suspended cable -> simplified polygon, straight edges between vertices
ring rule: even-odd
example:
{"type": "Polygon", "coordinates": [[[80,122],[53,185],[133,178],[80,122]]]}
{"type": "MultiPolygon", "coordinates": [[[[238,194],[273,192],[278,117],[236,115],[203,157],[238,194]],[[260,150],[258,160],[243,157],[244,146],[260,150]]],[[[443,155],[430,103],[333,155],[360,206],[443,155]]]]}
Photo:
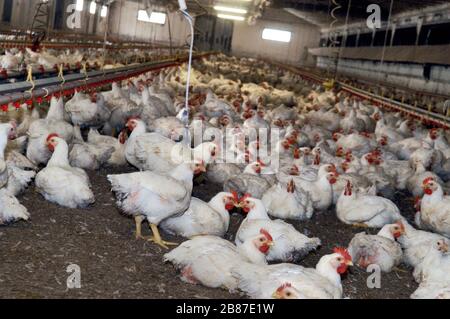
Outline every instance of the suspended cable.
{"type": "Polygon", "coordinates": [[[187,11],[186,5],[184,1],[179,1],[180,5],[180,11],[186,19],[190,25],[191,39],[190,44],[188,64],[186,84],[185,107],[182,113],[182,119],[184,123],[185,127],[185,134],[182,140],[186,143],[190,143],[189,130],[189,114],[190,116],[189,107],[189,94],[190,82],[192,63],[192,59],[194,43],[194,27],[193,18],[187,11]]]}
{"type": "Polygon", "coordinates": [[[392,12],[393,8],[394,0],[391,0],[390,8],[389,13],[387,25],[385,35],[384,43],[383,47],[382,56],[380,62],[381,62],[380,67],[382,67],[384,63],[386,49],[388,34],[391,26],[391,22],[392,12]]]}
{"type": "MultiPolygon", "coordinates": [[[[336,81],[339,68],[338,70],[340,60],[341,52],[344,45],[345,44],[343,40],[344,40],[344,36],[343,35],[342,39],[338,52],[337,58],[335,71],[334,78],[336,81]]],[[[352,3],[352,0],[349,0],[348,5],[345,22],[345,35],[346,39],[348,35],[348,26],[350,11],[352,3]]]]}

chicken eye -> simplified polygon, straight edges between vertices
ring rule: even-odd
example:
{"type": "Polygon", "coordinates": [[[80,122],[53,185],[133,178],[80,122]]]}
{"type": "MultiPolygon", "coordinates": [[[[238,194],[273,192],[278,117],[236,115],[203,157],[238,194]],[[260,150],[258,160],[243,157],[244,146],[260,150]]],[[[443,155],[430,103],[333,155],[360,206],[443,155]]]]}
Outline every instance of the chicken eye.
{"type": "Polygon", "coordinates": [[[290,297],[291,295],[290,291],[289,293],[288,291],[286,294],[287,297],[290,297]]]}
{"type": "Polygon", "coordinates": [[[260,242],[263,242],[265,240],[262,238],[260,238],[260,242]]]}

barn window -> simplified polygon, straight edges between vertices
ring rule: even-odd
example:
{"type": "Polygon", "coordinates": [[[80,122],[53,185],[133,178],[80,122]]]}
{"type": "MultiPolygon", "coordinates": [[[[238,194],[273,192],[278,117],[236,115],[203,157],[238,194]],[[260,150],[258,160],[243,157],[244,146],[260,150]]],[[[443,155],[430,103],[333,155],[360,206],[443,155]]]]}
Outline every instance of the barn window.
{"type": "Polygon", "coordinates": [[[277,41],[282,42],[289,43],[291,40],[292,33],[288,31],[273,29],[267,28],[263,30],[262,37],[265,40],[277,41]]]}
{"type": "Polygon", "coordinates": [[[160,24],[165,24],[166,20],[166,14],[161,12],[152,11],[150,15],[150,17],[148,14],[146,10],[139,10],[138,13],[138,20],[140,21],[153,23],[160,24]]]}

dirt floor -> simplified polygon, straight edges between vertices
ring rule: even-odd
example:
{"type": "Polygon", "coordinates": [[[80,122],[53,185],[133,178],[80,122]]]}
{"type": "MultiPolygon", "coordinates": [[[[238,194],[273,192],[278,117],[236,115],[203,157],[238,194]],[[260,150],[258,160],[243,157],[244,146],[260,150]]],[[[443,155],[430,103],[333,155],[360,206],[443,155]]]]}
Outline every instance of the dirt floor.
{"type": "MultiPolygon", "coordinates": [[[[133,171],[130,167],[120,169],[103,169],[98,172],[91,172],[90,176],[96,198],[96,204],[91,208],[84,210],[62,208],[46,201],[31,186],[19,199],[28,209],[32,216],[30,222],[22,222],[0,228],[0,298],[236,298],[240,297],[219,289],[209,289],[202,286],[189,285],[180,281],[174,268],[170,265],[162,262],[163,250],[149,242],[134,239],[134,221],[120,213],[115,206],[109,183],[106,179],[106,174],[133,171]],[[66,283],[69,274],[65,270],[69,264],[77,264],[81,270],[81,289],[68,289],[66,283]]],[[[401,266],[404,270],[382,275],[381,289],[367,289],[366,281],[369,274],[354,267],[343,280],[344,296],[350,298],[407,298],[417,288],[410,271],[401,266]]],[[[311,221],[293,224],[301,231],[309,235],[321,238],[323,245],[318,252],[307,257],[302,264],[312,268],[321,256],[330,252],[333,247],[348,244],[353,235],[362,230],[347,226],[338,221],[333,212],[314,216],[311,221]]],[[[222,189],[219,185],[203,184],[195,185],[193,195],[207,201],[222,189]]],[[[400,193],[396,201],[406,216],[412,217],[412,201],[400,193]]],[[[243,217],[239,214],[233,214],[228,238],[231,239],[243,217]]],[[[166,235],[167,240],[182,242],[182,238],[172,238],[166,235]]]]}

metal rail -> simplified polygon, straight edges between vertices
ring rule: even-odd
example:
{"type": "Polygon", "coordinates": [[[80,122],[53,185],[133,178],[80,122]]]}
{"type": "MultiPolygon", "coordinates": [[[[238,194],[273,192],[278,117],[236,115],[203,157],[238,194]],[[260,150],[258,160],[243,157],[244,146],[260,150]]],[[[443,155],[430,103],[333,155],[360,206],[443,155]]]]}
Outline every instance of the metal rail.
{"type": "MultiPolygon", "coordinates": [[[[74,74],[66,75],[64,83],[57,77],[42,79],[35,81],[35,87],[33,91],[29,92],[32,87],[31,83],[25,82],[9,84],[0,86],[0,105],[3,110],[3,106],[13,102],[17,108],[22,103],[30,104],[36,100],[40,103],[45,98],[49,99],[52,95],[61,96],[65,96],[72,95],[76,89],[98,88],[117,81],[122,81],[139,75],[145,73],[179,65],[187,61],[187,56],[182,56],[169,59],[108,70],[100,71],[92,71],[87,73],[88,77],[84,74],[74,74]]],[[[196,54],[192,59],[199,59],[211,55],[212,53],[196,54]]]]}
{"type": "MultiPolygon", "coordinates": [[[[75,49],[80,48],[103,48],[104,44],[100,42],[78,41],[60,41],[56,42],[50,41],[44,41],[40,44],[42,48],[57,49],[64,49],[71,48],[75,49]]],[[[108,50],[136,49],[169,49],[170,45],[162,44],[127,43],[113,43],[107,43],[106,46],[108,50]]],[[[7,49],[14,48],[24,49],[32,46],[32,41],[10,40],[0,40],[0,47],[7,49]]],[[[178,47],[174,47],[177,49],[182,49],[183,45],[178,47]]]]}

